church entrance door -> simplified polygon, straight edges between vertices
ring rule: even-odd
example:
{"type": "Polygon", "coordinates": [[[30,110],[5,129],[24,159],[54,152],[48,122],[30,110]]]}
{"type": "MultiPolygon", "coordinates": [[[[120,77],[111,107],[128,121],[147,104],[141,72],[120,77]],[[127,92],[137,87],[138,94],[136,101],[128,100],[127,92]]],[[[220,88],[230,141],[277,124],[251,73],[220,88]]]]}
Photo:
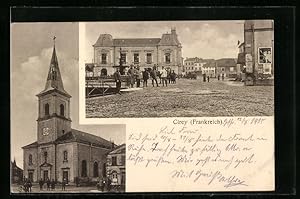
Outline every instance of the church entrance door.
{"type": "Polygon", "coordinates": [[[68,175],[68,171],[63,171],[63,179],[66,179],[67,184],[69,182],[68,175]]]}
{"type": "Polygon", "coordinates": [[[44,170],[43,173],[43,180],[45,181],[49,178],[48,175],[48,170],[44,170]]]}
{"type": "Polygon", "coordinates": [[[32,183],[33,181],[33,173],[34,172],[30,171],[28,173],[28,178],[32,183]]]}

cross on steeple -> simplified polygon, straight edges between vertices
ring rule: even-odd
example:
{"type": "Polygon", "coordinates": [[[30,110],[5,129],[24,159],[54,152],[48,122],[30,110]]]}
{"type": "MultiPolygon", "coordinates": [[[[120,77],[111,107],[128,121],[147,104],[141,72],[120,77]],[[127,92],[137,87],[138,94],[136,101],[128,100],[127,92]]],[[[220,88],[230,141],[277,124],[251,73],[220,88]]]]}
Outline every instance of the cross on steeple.
{"type": "Polygon", "coordinates": [[[53,43],[55,47],[55,42],[56,36],[53,37],[53,43]]]}

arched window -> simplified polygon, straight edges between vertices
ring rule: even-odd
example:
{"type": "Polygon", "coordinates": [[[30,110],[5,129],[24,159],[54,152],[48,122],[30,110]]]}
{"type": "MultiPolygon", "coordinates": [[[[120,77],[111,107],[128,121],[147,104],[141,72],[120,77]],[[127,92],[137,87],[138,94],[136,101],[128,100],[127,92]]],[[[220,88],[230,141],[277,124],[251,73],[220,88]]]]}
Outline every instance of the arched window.
{"type": "Polygon", "coordinates": [[[94,162],[93,169],[93,176],[95,177],[99,177],[98,167],[98,163],[96,162],[94,162]]]}
{"type": "Polygon", "coordinates": [[[102,173],[102,177],[106,177],[106,163],[103,163],[102,173]]]}
{"type": "Polygon", "coordinates": [[[68,161],[68,153],[69,152],[65,151],[63,153],[63,161],[66,162],[68,161]]]}
{"type": "Polygon", "coordinates": [[[81,168],[82,166],[81,171],[81,177],[87,177],[87,164],[86,160],[82,160],[81,168]]]}
{"type": "Polygon", "coordinates": [[[63,116],[64,116],[64,105],[62,103],[60,106],[60,115],[63,116]]]}
{"type": "Polygon", "coordinates": [[[48,154],[45,150],[44,155],[44,161],[46,164],[47,160],[48,154]]]}
{"type": "Polygon", "coordinates": [[[31,165],[33,164],[32,159],[32,155],[30,153],[28,159],[28,164],[31,165]]]}
{"type": "Polygon", "coordinates": [[[45,115],[48,116],[49,114],[49,104],[47,102],[44,107],[45,111],[45,115]]]}

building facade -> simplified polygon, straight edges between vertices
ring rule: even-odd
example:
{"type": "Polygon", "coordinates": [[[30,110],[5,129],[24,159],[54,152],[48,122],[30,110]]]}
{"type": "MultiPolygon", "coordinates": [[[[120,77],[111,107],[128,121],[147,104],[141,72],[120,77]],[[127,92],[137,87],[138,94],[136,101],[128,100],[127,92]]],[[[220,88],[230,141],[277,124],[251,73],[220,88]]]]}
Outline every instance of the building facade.
{"type": "Polygon", "coordinates": [[[109,34],[101,34],[93,46],[94,50],[94,59],[93,63],[85,63],[88,65],[93,65],[93,75],[95,76],[106,75],[104,74],[111,75],[115,70],[115,66],[119,66],[121,61],[123,66],[139,66],[142,70],[145,68],[152,68],[155,64],[160,70],[163,65],[166,68],[170,68],[176,72],[177,74],[181,72],[182,68],[182,48],[181,44],[178,39],[177,33],[175,28],[172,28],[170,33],[163,34],[161,38],[114,38],[109,34]]]}
{"type": "Polygon", "coordinates": [[[274,76],[274,62],[273,64],[274,56],[274,22],[271,20],[246,20],[244,24],[244,40],[245,44],[244,48],[245,54],[245,62],[246,68],[249,73],[253,73],[252,72],[272,77],[274,76]]]}
{"type": "Polygon", "coordinates": [[[109,153],[107,157],[107,176],[111,179],[112,185],[118,185],[125,186],[126,179],[125,178],[126,176],[125,171],[126,145],[124,144],[122,144],[109,153]]]}
{"type": "Polygon", "coordinates": [[[224,75],[224,77],[229,77],[235,78],[237,74],[236,67],[237,67],[236,60],[233,58],[224,58],[216,60],[216,71],[217,75],[224,75]]]}
{"type": "Polygon", "coordinates": [[[49,179],[53,179],[60,182],[64,179],[72,183],[77,179],[85,181],[93,180],[106,174],[106,155],[114,148],[114,144],[100,137],[80,131],[71,128],[70,107],[70,100],[71,96],[64,89],[63,83],[58,64],[55,47],[54,46],[48,74],[44,90],[37,94],[38,100],[37,138],[37,141],[23,147],[23,158],[24,177],[29,179],[34,182],[41,179],[45,180],[49,179]]]}

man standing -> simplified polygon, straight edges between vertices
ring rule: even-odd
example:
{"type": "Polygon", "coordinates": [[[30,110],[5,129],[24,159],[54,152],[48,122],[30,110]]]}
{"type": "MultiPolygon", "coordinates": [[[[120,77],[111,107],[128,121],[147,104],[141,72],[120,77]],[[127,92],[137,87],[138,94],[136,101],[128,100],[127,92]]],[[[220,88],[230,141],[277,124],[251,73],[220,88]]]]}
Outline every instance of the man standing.
{"type": "Polygon", "coordinates": [[[63,178],[62,185],[62,190],[65,190],[65,188],[67,181],[66,183],[66,178],[63,178]]]}
{"type": "Polygon", "coordinates": [[[157,75],[156,69],[154,66],[152,71],[151,69],[150,75],[152,79],[152,84],[154,88],[154,80],[156,83],[157,87],[159,87],[157,80],[157,76],[156,73],[157,75]]]}
{"type": "Polygon", "coordinates": [[[140,83],[143,76],[142,74],[142,70],[141,72],[139,67],[137,67],[137,72],[135,73],[137,73],[136,77],[137,81],[137,87],[140,87],[140,83]]]}
{"type": "Polygon", "coordinates": [[[51,191],[50,190],[50,188],[51,182],[49,178],[48,178],[46,183],[47,185],[47,190],[51,191]]]}
{"type": "Polygon", "coordinates": [[[43,188],[44,183],[42,177],[39,181],[40,190],[44,189],[43,188]]]}
{"type": "Polygon", "coordinates": [[[162,70],[160,71],[163,87],[165,83],[166,88],[167,86],[167,79],[168,73],[164,68],[162,65],[162,70]]]}
{"type": "Polygon", "coordinates": [[[134,80],[134,70],[132,65],[128,71],[129,81],[130,79],[129,83],[130,81],[130,87],[133,88],[134,80]]]}
{"type": "Polygon", "coordinates": [[[147,82],[149,78],[149,73],[145,67],[145,70],[143,72],[143,87],[147,87],[147,82]]]}
{"type": "Polygon", "coordinates": [[[116,93],[121,94],[120,90],[121,86],[121,75],[119,71],[119,68],[117,68],[116,71],[113,76],[114,76],[114,79],[116,83],[116,93]]]}

